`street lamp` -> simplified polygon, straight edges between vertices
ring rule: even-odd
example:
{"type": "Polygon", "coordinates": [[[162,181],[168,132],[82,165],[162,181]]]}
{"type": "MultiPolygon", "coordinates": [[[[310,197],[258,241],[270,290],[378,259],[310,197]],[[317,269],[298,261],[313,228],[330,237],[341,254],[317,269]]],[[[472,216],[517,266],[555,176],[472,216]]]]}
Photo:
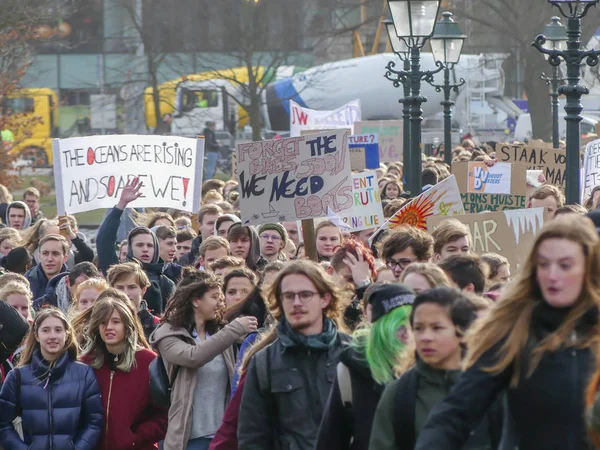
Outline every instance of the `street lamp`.
{"type": "MultiPolygon", "coordinates": [[[[552,76],[548,76],[544,73],[541,74],[541,79],[551,86],[551,91],[550,95],[551,101],[553,120],[553,148],[559,148],[559,100],[558,87],[564,83],[565,79],[559,76],[559,66],[552,66],[552,76]]],[[[560,18],[555,16],[552,20],[545,28],[543,34],[547,41],[542,46],[547,50],[563,50],[567,48],[567,37],[566,28],[560,22],[560,18]]],[[[544,54],[545,58],[548,59],[548,55],[544,54]]]]}
{"type": "Polygon", "coordinates": [[[547,38],[543,35],[538,35],[532,45],[544,54],[548,56],[548,60],[552,66],[558,67],[563,59],[567,65],[566,78],[567,84],[560,87],[557,93],[566,95],[566,103],[565,107],[567,127],[566,169],[566,201],[571,204],[579,202],[579,191],[580,181],[579,177],[580,163],[580,131],[581,113],[583,109],[580,98],[590,92],[586,87],[579,85],[581,66],[584,60],[587,65],[594,66],[599,62],[600,51],[582,49],[580,40],[581,36],[581,20],[592,6],[596,5],[599,0],[548,0],[550,4],[557,7],[563,16],[568,19],[567,24],[567,49],[554,49],[544,48],[547,38]]]}
{"type": "Polygon", "coordinates": [[[444,66],[444,84],[440,86],[432,84],[438,92],[444,91],[444,101],[440,103],[444,108],[444,155],[445,163],[451,166],[452,160],[452,146],[451,131],[452,107],[455,103],[451,99],[451,91],[459,92],[457,91],[466,82],[462,77],[458,83],[450,84],[450,72],[459,61],[466,36],[462,32],[458,24],[454,21],[450,12],[444,12],[442,20],[436,24],[433,36],[430,40],[430,44],[433,56],[435,61],[441,61],[444,66]]]}
{"type": "MultiPolygon", "coordinates": [[[[403,86],[404,92],[404,96],[399,102],[403,104],[403,168],[403,178],[405,182],[407,178],[406,175],[410,166],[410,157],[411,153],[410,142],[410,103],[409,99],[411,94],[411,85],[409,77],[399,77],[399,81],[403,86]]],[[[384,22],[388,36],[393,52],[402,60],[404,65],[403,70],[408,73],[410,70],[409,49],[404,40],[400,39],[396,34],[396,30],[393,21],[387,18],[384,22]]]]}
{"type": "Polygon", "coordinates": [[[421,81],[432,81],[434,75],[444,68],[440,62],[436,71],[422,71],[420,64],[420,54],[422,48],[433,33],[440,6],[440,0],[388,0],[388,4],[397,36],[405,43],[410,51],[410,70],[394,70],[395,62],[391,61],[387,64],[385,77],[393,82],[395,88],[401,84],[403,79],[409,79],[411,87],[411,96],[404,100],[410,104],[410,126],[411,151],[407,166],[406,161],[404,167],[408,188],[412,195],[419,195],[421,191],[421,160],[422,146],[421,125],[423,119],[421,105],[428,100],[421,95],[421,81]]]}

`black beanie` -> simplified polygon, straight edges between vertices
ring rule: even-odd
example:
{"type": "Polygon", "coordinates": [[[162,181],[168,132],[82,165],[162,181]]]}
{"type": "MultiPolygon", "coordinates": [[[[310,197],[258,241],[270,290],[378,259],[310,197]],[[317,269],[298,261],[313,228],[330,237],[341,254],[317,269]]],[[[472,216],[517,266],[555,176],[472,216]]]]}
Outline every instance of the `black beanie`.
{"type": "Polygon", "coordinates": [[[399,306],[412,305],[416,295],[412,289],[405,284],[397,283],[388,283],[375,286],[370,293],[368,300],[372,307],[371,323],[373,323],[383,316],[399,306]]]}
{"type": "Polygon", "coordinates": [[[6,257],[5,263],[4,267],[11,272],[19,272],[25,269],[31,262],[32,258],[28,250],[24,247],[16,247],[10,251],[6,257]]]}

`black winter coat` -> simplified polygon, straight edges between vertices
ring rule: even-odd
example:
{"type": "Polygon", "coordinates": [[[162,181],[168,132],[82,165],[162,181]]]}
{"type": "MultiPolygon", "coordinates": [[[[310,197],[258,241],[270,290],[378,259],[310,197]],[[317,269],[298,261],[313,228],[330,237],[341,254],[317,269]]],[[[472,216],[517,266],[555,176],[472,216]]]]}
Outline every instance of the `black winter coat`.
{"type": "MultiPolygon", "coordinates": [[[[492,375],[482,369],[494,364],[500,343],[493,347],[461,376],[451,393],[432,413],[417,442],[415,450],[460,450],[469,434],[469,430],[486,411],[500,392],[506,389],[508,412],[513,419],[504,433],[502,450],[518,448],[522,450],[591,450],[585,422],[585,393],[589,379],[595,367],[595,357],[589,347],[581,349],[569,346],[553,353],[545,353],[530,378],[522,377],[517,388],[509,388],[512,372],[511,366],[498,375],[492,375]]],[[[560,312],[542,302],[535,310],[532,320],[529,344],[525,350],[526,354],[544,337],[558,328],[568,311],[560,312]]],[[[577,328],[577,333],[589,333],[597,321],[598,311],[594,309],[587,314],[577,328]]]]}
{"type": "Polygon", "coordinates": [[[344,364],[350,372],[352,391],[352,403],[351,408],[347,408],[342,401],[338,377],[335,378],[320,426],[316,450],[368,450],[372,424],[376,409],[384,387],[373,380],[369,367],[352,348],[347,348],[341,355],[339,364],[344,364]]]}
{"type": "Polygon", "coordinates": [[[31,363],[18,369],[21,376],[20,395],[17,399],[17,377],[15,369],[9,373],[0,393],[0,445],[7,449],[24,450],[95,450],[101,436],[103,424],[103,409],[98,382],[92,368],[79,362],[72,361],[66,353],[61,356],[53,368],[49,368],[47,362],[43,360],[41,353],[37,349],[31,363]],[[20,439],[12,424],[20,409],[22,416],[24,442],[20,439]]]}
{"type": "Polygon", "coordinates": [[[348,336],[338,333],[335,343],[326,351],[318,351],[299,346],[290,347],[282,344],[282,336],[272,344],[253,356],[248,369],[239,415],[238,430],[238,449],[243,450],[313,450],[314,448],[324,408],[335,378],[337,364],[345,342],[349,340],[348,336]],[[257,368],[257,357],[266,362],[268,378],[267,390],[262,391],[257,368]]]}

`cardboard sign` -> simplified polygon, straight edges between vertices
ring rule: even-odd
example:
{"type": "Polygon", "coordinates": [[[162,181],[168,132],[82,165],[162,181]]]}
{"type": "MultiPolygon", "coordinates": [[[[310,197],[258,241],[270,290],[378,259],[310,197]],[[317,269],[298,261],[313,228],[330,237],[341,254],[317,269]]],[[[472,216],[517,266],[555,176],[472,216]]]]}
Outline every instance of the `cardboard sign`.
{"type": "Polygon", "coordinates": [[[600,184],[600,138],[587,144],[583,161],[583,176],[581,184],[582,193],[581,198],[581,203],[583,204],[591,194],[593,188],[600,184]]]}
{"type": "Polygon", "coordinates": [[[381,162],[399,162],[403,161],[403,129],[404,125],[402,120],[381,120],[377,121],[368,121],[356,122],[354,125],[354,134],[377,134],[379,142],[379,153],[381,162]]]}
{"type": "Polygon", "coordinates": [[[445,216],[451,216],[465,213],[455,176],[452,175],[415,198],[403,207],[383,224],[379,229],[394,228],[404,224],[414,226],[421,229],[427,230],[427,217],[440,215],[445,216]]]}
{"type": "Polygon", "coordinates": [[[379,153],[378,136],[375,134],[365,134],[363,135],[353,135],[349,136],[349,145],[351,168],[354,171],[361,171],[367,169],[378,169],[380,164],[379,153]]]}
{"type": "MultiPolygon", "coordinates": [[[[475,180],[470,180],[469,173],[473,167],[473,178],[475,178],[475,168],[486,164],[475,162],[456,162],[452,164],[452,172],[455,176],[461,193],[465,211],[471,213],[486,211],[501,211],[507,209],[520,209],[525,208],[526,182],[527,167],[525,164],[509,163],[497,163],[492,167],[487,169],[492,169],[499,165],[504,171],[507,166],[510,170],[510,179],[504,178],[509,181],[509,187],[510,194],[503,194],[499,193],[493,194],[470,188],[471,182],[475,187],[475,180]]],[[[502,190],[506,191],[508,189],[504,188],[502,190]]]]}
{"type": "MultiPolygon", "coordinates": [[[[482,214],[467,214],[453,217],[462,223],[468,225],[471,232],[471,241],[474,252],[480,254],[492,252],[505,256],[511,264],[511,272],[516,273],[524,263],[528,256],[537,234],[545,223],[547,215],[545,208],[534,208],[532,209],[508,210],[498,212],[482,214]]],[[[428,231],[431,232],[441,224],[447,217],[430,217],[427,221],[428,231]]]]}
{"type": "Polygon", "coordinates": [[[348,226],[350,231],[360,231],[372,228],[378,228],[385,222],[380,193],[377,183],[377,175],[375,171],[365,171],[352,175],[353,183],[353,206],[350,211],[343,215],[341,219],[348,226]]]}
{"type": "Polygon", "coordinates": [[[560,150],[549,147],[536,147],[498,143],[496,146],[496,157],[499,162],[519,162],[527,164],[527,169],[538,170],[543,170],[548,183],[564,188],[566,187],[566,154],[565,150],[560,150]]]}
{"type": "Polygon", "coordinates": [[[241,211],[243,225],[273,223],[322,217],[327,215],[329,209],[336,213],[344,213],[353,206],[352,180],[347,142],[347,132],[340,131],[333,133],[321,133],[308,136],[254,142],[239,144],[237,148],[237,164],[241,211]]]}
{"type": "Polygon", "coordinates": [[[302,107],[290,99],[290,135],[296,137],[301,136],[301,130],[315,130],[348,128],[352,129],[354,122],[361,120],[361,111],[360,100],[357,99],[342,106],[332,111],[319,111],[302,107]]]}
{"type": "Polygon", "coordinates": [[[53,147],[57,205],[58,215],[78,213],[103,208],[112,208],[120,197],[122,190],[130,179],[139,177],[143,184],[141,197],[128,205],[132,208],[145,207],[165,207],[194,212],[200,208],[204,149],[204,139],[194,139],[169,136],[135,135],[105,135],[53,140],[53,147]]]}

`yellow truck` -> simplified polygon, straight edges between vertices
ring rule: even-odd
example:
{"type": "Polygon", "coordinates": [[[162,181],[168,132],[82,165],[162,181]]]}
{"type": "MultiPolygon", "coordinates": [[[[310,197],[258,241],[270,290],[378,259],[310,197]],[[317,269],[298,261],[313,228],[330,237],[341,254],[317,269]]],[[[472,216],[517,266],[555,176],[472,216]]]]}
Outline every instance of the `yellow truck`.
{"type": "Polygon", "coordinates": [[[10,115],[8,128],[14,135],[14,142],[4,147],[9,147],[9,153],[18,153],[23,158],[32,160],[35,166],[50,166],[53,160],[52,151],[52,139],[58,136],[58,127],[59,111],[58,98],[56,92],[48,88],[28,88],[17,90],[3,98],[1,103],[2,115],[10,115]]]}

